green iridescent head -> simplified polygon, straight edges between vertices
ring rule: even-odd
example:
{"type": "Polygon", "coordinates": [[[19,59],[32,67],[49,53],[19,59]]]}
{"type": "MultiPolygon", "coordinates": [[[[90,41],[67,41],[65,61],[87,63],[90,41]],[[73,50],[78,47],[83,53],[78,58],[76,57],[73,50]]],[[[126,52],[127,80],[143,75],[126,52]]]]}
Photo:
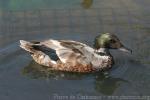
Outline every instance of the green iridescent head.
{"type": "Polygon", "coordinates": [[[104,33],[100,35],[99,35],[95,38],[94,45],[95,49],[97,49],[97,50],[101,48],[115,49],[119,49],[123,51],[130,52],[132,51],[126,48],[125,47],[120,41],[116,35],[108,33],[104,33]]]}

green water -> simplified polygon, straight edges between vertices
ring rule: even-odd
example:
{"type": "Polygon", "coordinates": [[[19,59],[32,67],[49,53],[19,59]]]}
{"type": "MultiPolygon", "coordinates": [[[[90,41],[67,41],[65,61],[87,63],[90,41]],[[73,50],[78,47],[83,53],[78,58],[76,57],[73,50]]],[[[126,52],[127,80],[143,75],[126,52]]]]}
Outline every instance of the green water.
{"type": "Polygon", "coordinates": [[[81,6],[79,5],[83,3],[82,2],[81,0],[73,0],[75,1],[67,0],[4,0],[6,1],[1,1],[2,3],[1,9],[8,10],[14,10],[12,11],[21,10],[30,10],[45,9],[61,9],[76,8],[81,6]]]}

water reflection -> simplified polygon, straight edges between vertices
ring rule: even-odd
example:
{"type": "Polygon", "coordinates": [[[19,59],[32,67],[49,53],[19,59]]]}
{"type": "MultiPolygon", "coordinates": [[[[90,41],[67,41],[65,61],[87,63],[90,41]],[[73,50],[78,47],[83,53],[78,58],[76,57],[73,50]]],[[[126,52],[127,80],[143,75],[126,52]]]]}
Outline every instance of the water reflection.
{"type": "Polygon", "coordinates": [[[92,4],[93,4],[93,0],[83,0],[81,4],[83,8],[87,9],[91,8],[92,4]]]}
{"type": "Polygon", "coordinates": [[[73,80],[78,80],[83,78],[85,76],[90,74],[73,73],[71,72],[54,71],[53,71],[49,68],[42,66],[33,61],[31,61],[29,65],[25,67],[24,67],[22,71],[23,75],[27,75],[31,78],[37,79],[40,78],[45,78],[58,79],[56,80],[60,79],[73,80]]]}
{"type": "Polygon", "coordinates": [[[114,78],[110,76],[108,78],[104,78],[106,77],[102,74],[100,75],[96,78],[95,85],[95,87],[96,91],[97,91],[106,95],[112,95],[117,88],[122,84],[120,83],[126,82],[127,82],[127,81],[120,78],[114,78]]]}
{"type": "Polygon", "coordinates": [[[53,71],[43,66],[41,66],[33,61],[31,61],[29,65],[25,67],[24,67],[22,71],[23,75],[25,75],[31,78],[38,79],[40,78],[61,80],[63,79],[64,80],[81,80],[88,77],[92,76],[94,79],[94,87],[97,92],[107,95],[109,95],[113,94],[114,91],[119,87],[121,83],[128,82],[120,78],[114,78],[103,73],[98,72],[96,73],[85,73],[87,74],[79,73],[65,72],[57,71],[53,71]]]}

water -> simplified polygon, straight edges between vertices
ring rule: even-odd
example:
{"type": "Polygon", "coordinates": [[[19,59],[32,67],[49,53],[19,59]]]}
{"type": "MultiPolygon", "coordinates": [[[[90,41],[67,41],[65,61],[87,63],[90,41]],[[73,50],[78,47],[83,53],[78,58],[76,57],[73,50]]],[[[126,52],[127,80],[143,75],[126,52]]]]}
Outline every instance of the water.
{"type": "Polygon", "coordinates": [[[11,100],[9,99],[18,100],[43,100],[62,99],[66,100],[71,95],[75,96],[75,99],[82,99],[81,96],[85,95],[92,96],[96,96],[100,98],[99,96],[103,96],[103,99],[110,99],[104,96],[119,96],[123,95],[130,96],[146,96],[150,95],[150,72],[150,28],[150,12],[149,8],[150,0],[78,0],[0,0],[0,81],[0,100],[11,100]],[[18,40],[22,39],[29,40],[41,40],[50,38],[59,39],[70,39],[83,42],[92,46],[94,38],[98,33],[108,32],[116,34],[120,39],[127,47],[132,49],[133,53],[132,55],[125,54],[116,50],[112,50],[111,52],[115,59],[115,64],[113,69],[108,72],[110,74],[106,75],[101,73],[81,74],[77,73],[55,72],[47,70],[34,62],[30,56],[18,46],[19,44],[18,40]],[[57,98],[56,94],[62,96],[62,98],[57,98]]]}

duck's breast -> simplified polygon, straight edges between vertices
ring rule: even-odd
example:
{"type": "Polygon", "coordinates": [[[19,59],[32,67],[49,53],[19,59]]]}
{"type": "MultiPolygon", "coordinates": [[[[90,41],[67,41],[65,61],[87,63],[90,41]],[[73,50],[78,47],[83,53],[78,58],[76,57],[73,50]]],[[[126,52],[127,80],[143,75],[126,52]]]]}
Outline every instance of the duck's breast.
{"type": "Polygon", "coordinates": [[[98,55],[94,55],[91,62],[94,68],[99,69],[97,70],[101,69],[110,68],[112,65],[112,57],[111,57],[107,55],[102,56],[98,55]]]}

